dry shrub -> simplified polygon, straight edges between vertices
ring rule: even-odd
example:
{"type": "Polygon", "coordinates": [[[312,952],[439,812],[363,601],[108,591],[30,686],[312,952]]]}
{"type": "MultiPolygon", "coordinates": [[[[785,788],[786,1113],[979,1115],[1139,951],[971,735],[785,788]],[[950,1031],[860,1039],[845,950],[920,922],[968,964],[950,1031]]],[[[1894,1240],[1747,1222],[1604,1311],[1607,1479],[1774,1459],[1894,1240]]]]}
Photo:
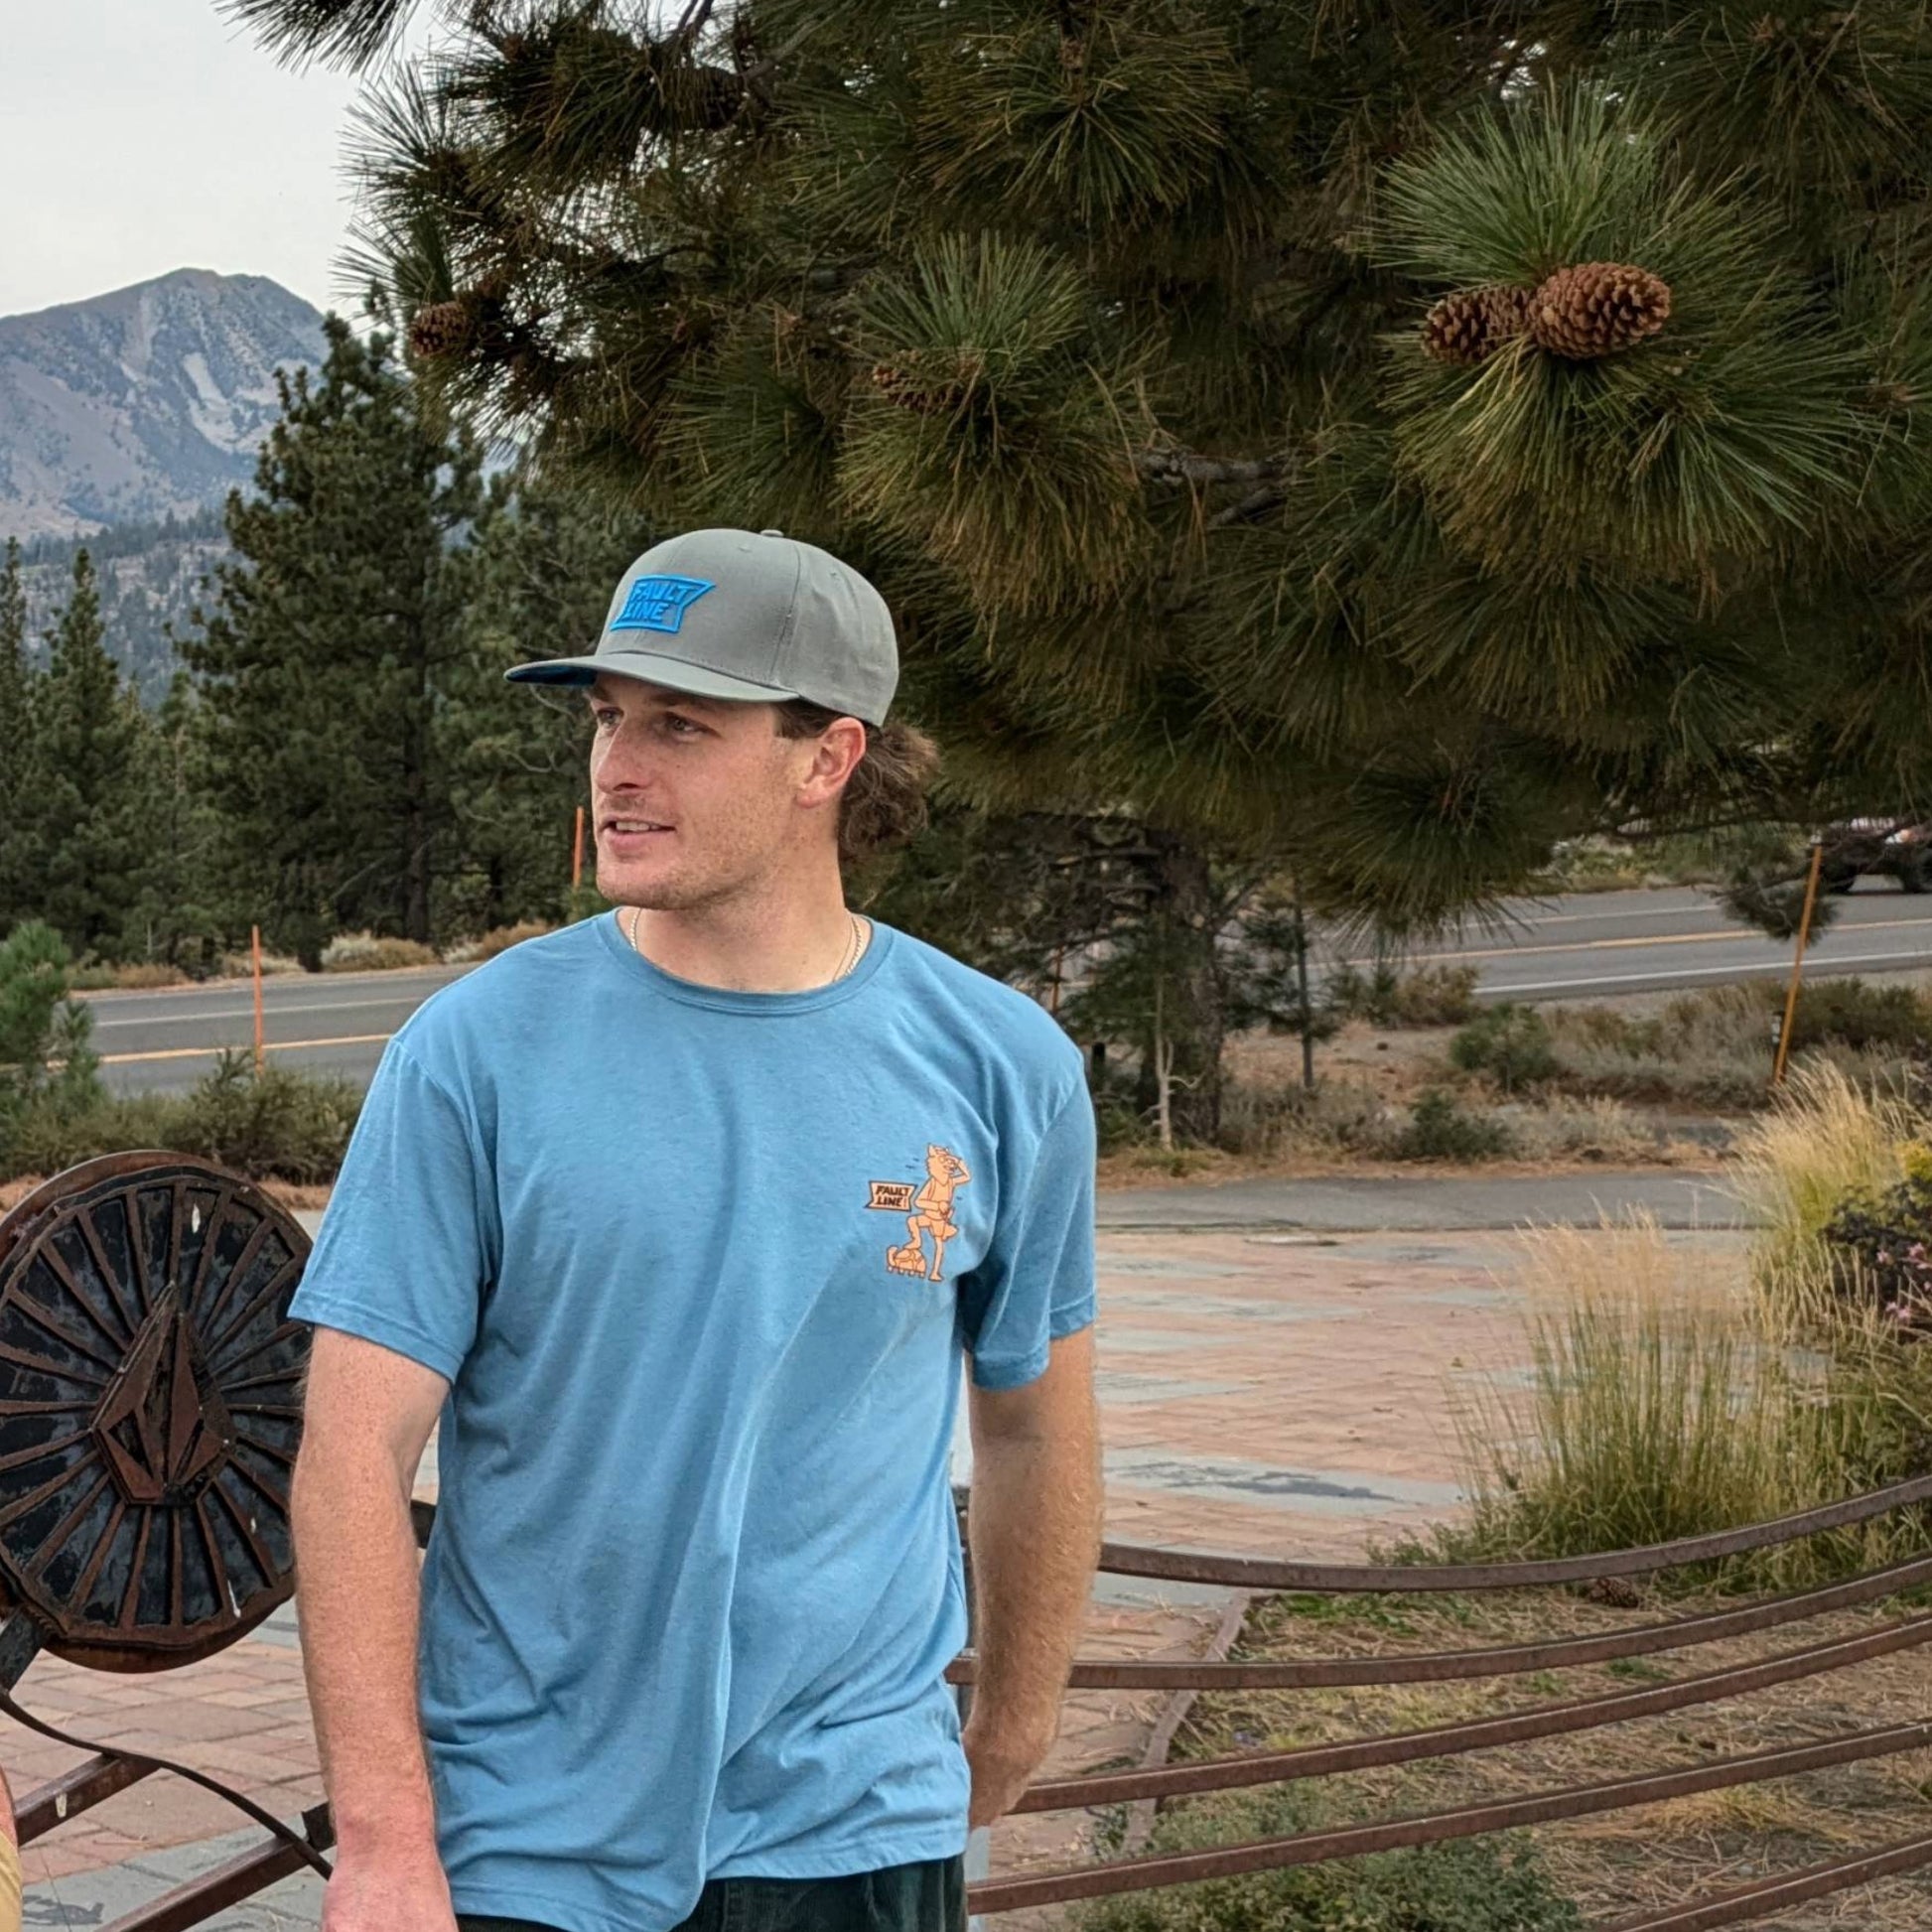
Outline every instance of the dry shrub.
{"type": "Polygon", "coordinates": [[[1296,1155],[1374,1155],[1382,1152],[1400,1120],[1371,1086],[1335,1078],[1321,1081],[1311,1090],[1296,1084],[1230,1083],[1224,1092],[1221,1137],[1223,1146],[1233,1153],[1264,1160],[1296,1155]]]}
{"type": "Polygon", "coordinates": [[[1479,969],[1464,965],[1431,964],[1404,971],[1384,960],[1367,973],[1347,961],[1329,970],[1323,990],[1328,1011],[1343,1018],[1364,1020],[1377,1027],[1421,1029],[1462,1025],[1475,1017],[1479,969]]]}
{"type": "Polygon", "coordinates": [[[1549,1008],[1544,1014],[1561,1084],[1573,1092],[1632,1100],[1674,1101],[1725,1109],[1760,1105],[1768,1088],[1772,1049],[1767,1016],[1754,1002],[1727,997],[1746,990],[1727,988],[1671,1001],[1660,1014],[1638,1018],[1607,1007],[1549,1008]]]}
{"type": "Polygon", "coordinates": [[[325,972],[354,972],[404,969],[440,964],[439,956],[433,948],[411,940],[376,935],[363,931],[338,935],[322,953],[322,967],[325,972]]]}
{"type": "MultiPolygon", "coordinates": [[[[219,975],[224,978],[251,978],[255,967],[250,952],[232,952],[221,954],[218,964],[219,975]]],[[[300,973],[304,970],[299,959],[293,956],[264,951],[261,961],[263,976],[300,973]]]]}
{"type": "Polygon", "coordinates": [[[492,928],[477,939],[465,942],[449,949],[444,956],[451,963],[482,963],[528,939],[540,937],[556,929],[553,925],[539,921],[525,921],[514,925],[492,928]]]}
{"type": "Polygon", "coordinates": [[[1497,1110],[1523,1157],[1534,1160],[1582,1159],[1608,1162],[1655,1160],[1660,1150],[1656,1133],[1624,1103],[1612,1098],[1599,1096],[1577,1099],[1554,1097],[1539,1105],[1513,1105],[1497,1110]]]}
{"type": "Polygon", "coordinates": [[[69,987],[75,991],[118,990],[147,990],[171,987],[189,983],[189,976],[177,967],[161,962],[145,961],[115,965],[92,965],[73,970],[69,975],[69,987]]]}
{"type": "Polygon", "coordinates": [[[1230,1082],[1224,1095],[1221,1140],[1225,1150],[1259,1162],[1304,1157],[1481,1162],[1509,1156],[1538,1161],[1640,1162],[1659,1158],[1658,1136],[1636,1112],[1608,1098],[1568,1099],[1563,1097],[1491,1107],[1460,1104],[1439,1088],[1425,1091],[1411,1107],[1394,1106],[1366,1083],[1334,1077],[1310,1090],[1292,1083],[1230,1082]]]}
{"type": "MultiPolygon", "coordinates": [[[[1755,1109],[1768,1099],[1776,1039],[1786,994],[1781,983],[1756,982],[1716,987],[1674,998],[1657,1014],[1633,1015],[1605,1006],[1544,1009],[1561,1084],[1572,1091],[1601,1093],[1626,1099],[1673,1101],[1725,1109],[1755,1109]]],[[[1901,985],[1873,985],[1855,978],[1815,980],[1802,989],[1793,1030],[1793,1046],[1804,1064],[1833,1062],[1854,1079],[1885,1078],[1924,1050],[1932,1029],[1932,1010],[1923,994],[1901,985]]]]}

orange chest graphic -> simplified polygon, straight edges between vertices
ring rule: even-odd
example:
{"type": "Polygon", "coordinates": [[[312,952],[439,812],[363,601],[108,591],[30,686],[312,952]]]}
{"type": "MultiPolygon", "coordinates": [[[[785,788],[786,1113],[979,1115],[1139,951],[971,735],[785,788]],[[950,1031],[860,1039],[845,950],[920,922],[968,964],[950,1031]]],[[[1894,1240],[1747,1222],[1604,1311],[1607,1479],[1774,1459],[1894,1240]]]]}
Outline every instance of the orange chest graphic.
{"type": "Polygon", "coordinates": [[[871,1181],[868,1208],[905,1215],[906,1240],[890,1245],[885,1258],[891,1271],[935,1282],[941,1281],[944,1247],[960,1232],[951,1217],[955,1194],[973,1178],[962,1158],[941,1146],[928,1145],[925,1158],[927,1178],[922,1182],[871,1181]]]}

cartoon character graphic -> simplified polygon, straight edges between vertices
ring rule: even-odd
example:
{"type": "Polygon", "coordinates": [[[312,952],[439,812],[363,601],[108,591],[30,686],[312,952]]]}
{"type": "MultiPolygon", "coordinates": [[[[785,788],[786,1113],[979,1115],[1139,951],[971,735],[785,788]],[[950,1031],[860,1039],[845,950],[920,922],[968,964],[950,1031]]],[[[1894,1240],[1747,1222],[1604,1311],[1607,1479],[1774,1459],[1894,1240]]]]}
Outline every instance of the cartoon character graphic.
{"type": "Polygon", "coordinates": [[[971,1173],[962,1158],[938,1145],[928,1145],[925,1157],[927,1179],[915,1189],[908,1183],[873,1182],[870,1207],[908,1210],[905,1242],[889,1248],[886,1261],[893,1272],[940,1282],[944,1248],[960,1231],[950,1215],[957,1190],[971,1181],[971,1173]],[[926,1239],[931,1239],[931,1259],[927,1264],[926,1239]]]}

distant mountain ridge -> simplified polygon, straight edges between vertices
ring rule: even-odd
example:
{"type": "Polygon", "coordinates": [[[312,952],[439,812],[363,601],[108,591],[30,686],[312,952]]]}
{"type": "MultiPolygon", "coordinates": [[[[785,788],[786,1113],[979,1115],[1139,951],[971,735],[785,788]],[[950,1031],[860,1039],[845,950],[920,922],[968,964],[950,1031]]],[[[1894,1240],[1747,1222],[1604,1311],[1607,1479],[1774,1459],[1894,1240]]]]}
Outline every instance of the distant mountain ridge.
{"type": "Polygon", "coordinates": [[[0,320],[0,537],[83,537],[118,522],[192,515],[252,476],[255,450],[277,415],[276,367],[320,366],[324,351],[321,312],[266,277],[187,269],[85,301],[0,320]]]}

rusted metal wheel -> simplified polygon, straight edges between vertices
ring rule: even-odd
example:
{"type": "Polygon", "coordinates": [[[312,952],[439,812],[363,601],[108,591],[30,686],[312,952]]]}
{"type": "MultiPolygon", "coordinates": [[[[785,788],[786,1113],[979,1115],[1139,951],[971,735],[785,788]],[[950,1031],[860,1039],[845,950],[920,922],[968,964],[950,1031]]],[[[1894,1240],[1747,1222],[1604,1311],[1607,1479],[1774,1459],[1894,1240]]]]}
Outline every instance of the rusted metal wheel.
{"type": "Polygon", "coordinates": [[[310,1247],[302,1228],[255,1185],[199,1160],[167,1154],[126,1154],[85,1163],[44,1185],[0,1221],[0,1588],[40,1624],[53,1653],[102,1669],[144,1672],[196,1660],[234,1642],[289,1596],[294,1585],[288,1502],[310,1331],[287,1316],[310,1247]]]}

